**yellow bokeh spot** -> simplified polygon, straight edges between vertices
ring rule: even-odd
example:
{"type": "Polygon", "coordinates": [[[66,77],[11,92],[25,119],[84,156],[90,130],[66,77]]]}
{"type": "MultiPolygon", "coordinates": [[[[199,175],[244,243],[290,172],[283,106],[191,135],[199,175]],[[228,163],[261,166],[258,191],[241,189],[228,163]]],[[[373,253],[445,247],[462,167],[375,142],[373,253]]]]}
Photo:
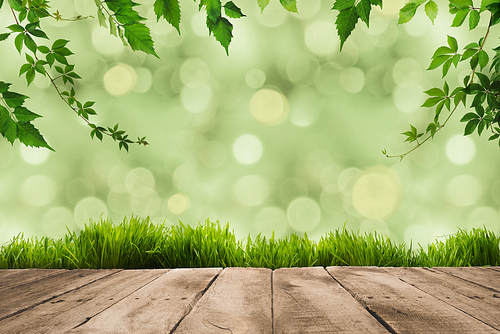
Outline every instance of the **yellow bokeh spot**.
{"type": "Polygon", "coordinates": [[[282,94],[272,89],[261,89],[254,94],[250,101],[250,113],[256,122],[268,126],[274,126],[282,123],[287,119],[290,109],[289,103],[286,97],[282,94]]]}
{"type": "Polygon", "coordinates": [[[116,96],[124,96],[128,94],[135,88],[137,81],[137,75],[134,69],[130,66],[126,64],[118,64],[108,70],[105,74],[103,79],[104,85],[106,89],[111,95],[116,96]]]}
{"type": "Polygon", "coordinates": [[[376,166],[367,169],[359,176],[352,190],[352,202],[355,209],[364,217],[375,219],[383,219],[388,217],[393,214],[399,203],[401,195],[401,185],[398,177],[394,172],[387,168],[382,166],[376,166]]]}
{"type": "Polygon", "coordinates": [[[182,214],[188,210],[190,204],[190,200],[189,198],[186,194],[178,193],[174,195],[168,200],[168,207],[171,212],[176,215],[178,215],[182,214]]]}

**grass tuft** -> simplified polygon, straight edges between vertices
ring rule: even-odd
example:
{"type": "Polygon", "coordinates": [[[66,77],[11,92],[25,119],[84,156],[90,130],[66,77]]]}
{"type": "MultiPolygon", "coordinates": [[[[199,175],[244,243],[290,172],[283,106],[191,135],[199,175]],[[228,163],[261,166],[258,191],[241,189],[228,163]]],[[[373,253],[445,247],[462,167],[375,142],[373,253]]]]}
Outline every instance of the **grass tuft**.
{"type": "Polygon", "coordinates": [[[390,266],[394,267],[479,266],[500,266],[500,238],[484,227],[467,232],[461,229],[456,233],[427,246],[427,252],[421,245],[416,252],[404,244],[397,245],[391,242],[388,237],[375,233],[348,232],[345,227],[328,233],[317,242],[309,240],[305,232],[303,237],[294,234],[276,240],[274,233],[267,239],[259,234],[253,241],[249,235],[244,244],[242,240],[237,240],[228,223],[221,227],[218,221],[214,223],[208,220],[194,228],[181,222],[175,226],[166,226],[162,223],[154,225],[149,218],[143,219],[133,217],[116,225],[110,220],[91,221],[79,234],[70,231],[58,240],[48,237],[33,237],[25,239],[22,233],[0,247],[0,269],[44,268],[49,269],[81,269],[85,268],[100,269],[118,268],[129,269],[165,268],[240,267],[263,267],[273,269],[285,267],[334,266],[390,266]]]}

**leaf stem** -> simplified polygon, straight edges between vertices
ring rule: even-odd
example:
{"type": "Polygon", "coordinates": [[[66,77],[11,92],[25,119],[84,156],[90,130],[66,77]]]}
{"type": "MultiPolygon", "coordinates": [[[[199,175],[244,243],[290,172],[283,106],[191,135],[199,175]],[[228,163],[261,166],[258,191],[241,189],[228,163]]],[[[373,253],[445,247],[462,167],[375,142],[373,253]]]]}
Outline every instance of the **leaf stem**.
{"type": "MultiPolygon", "coordinates": [[[[408,151],[402,154],[398,155],[392,155],[384,154],[389,158],[399,158],[402,160],[405,156],[409,154],[421,146],[433,136],[429,134],[423,141],[419,143],[417,139],[417,145],[408,151]]],[[[447,123],[456,110],[458,106],[466,96],[465,94],[457,103],[444,122],[444,123],[437,128],[434,134],[441,130],[447,123]]],[[[477,52],[479,52],[483,50],[485,44],[489,34],[491,25],[492,25],[493,12],[490,17],[490,20],[488,25],[487,30],[480,46],[477,52]]],[[[476,71],[477,65],[473,70],[468,84],[467,86],[474,82],[474,78],[476,71]]]]}

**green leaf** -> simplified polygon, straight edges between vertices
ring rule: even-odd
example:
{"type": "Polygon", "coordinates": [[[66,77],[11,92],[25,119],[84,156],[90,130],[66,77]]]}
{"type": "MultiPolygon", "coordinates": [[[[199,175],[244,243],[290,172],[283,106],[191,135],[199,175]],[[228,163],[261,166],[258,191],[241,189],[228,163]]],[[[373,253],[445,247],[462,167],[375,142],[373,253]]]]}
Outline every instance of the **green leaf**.
{"type": "Polygon", "coordinates": [[[116,24],[114,20],[113,21],[112,16],[109,17],[110,30],[110,34],[116,36],[114,37],[118,37],[116,24]]]}
{"type": "Polygon", "coordinates": [[[447,54],[454,53],[452,49],[446,46],[441,46],[435,51],[432,57],[433,58],[435,58],[439,56],[447,54]]]}
{"type": "Polygon", "coordinates": [[[449,0],[450,4],[455,7],[461,9],[471,7],[473,6],[472,0],[449,0]]]}
{"type": "Polygon", "coordinates": [[[21,0],[8,0],[8,1],[10,5],[14,10],[19,12],[24,9],[24,7],[21,0]]]}
{"type": "Polygon", "coordinates": [[[284,8],[290,12],[292,12],[297,13],[296,0],[280,0],[280,2],[284,8]]]}
{"type": "Polygon", "coordinates": [[[431,107],[435,105],[441,101],[442,99],[443,101],[443,97],[430,97],[432,98],[428,98],[421,106],[422,107],[431,107]]]}
{"type": "Polygon", "coordinates": [[[336,0],[332,8],[333,11],[333,9],[341,11],[353,7],[355,4],[355,0],[336,0]]]}
{"type": "Polygon", "coordinates": [[[3,4],[4,0],[0,0],[0,10],[3,4]]]}
{"type": "Polygon", "coordinates": [[[471,57],[477,53],[478,49],[467,49],[463,54],[461,60],[462,61],[467,59],[471,57]]]}
{"type": "Polygon", "coordinates": [[[125,30],[125,36],[131,47],[135,51],[140,50],[148,54],[154,55],[155,57],[159,58],[154,49],[154,43],[150,35],[148,27],[141,23],[133,23],[135,24],[125,25],[123,27],[125,30]]]}
{"type": "Polygon", "coordinates": [[[54,149],[49,146],[43,137],[37,129],[30,123],[21,122],[17,124],[18,126],[18,138],[24,145],[34,147],[44,147],[54,151],[54,149]]]}
{"type": "Polygon", "coordinates": [[[245,16],[241,11],[241,9],[235,5],[231,0],[224,5],[225,15],[231,18],[240,18],[245,16]]]}
{"type": "Polygon", "coordinates": [[[32,65],[28,63],[21,65],[19,76],[20,76],[30,69],[31,67],[32,69],[32,65]]]}
{"type": "Polygon", "coordinates": [[[226,54],[229,55],[228,52],[228,47],[230,43],[233,36],[232,35],[232,31],[233,27],[231,23],[225,18],[219,18],[219,19],[215,24],[213,28],[214,37],[216,38],[225,49],[226,50],[226,54]]]}
{"type": "Polygon", "coordinates": [[[2,94],[4,99],[4,100],[9,107],[14,108],[21,106],[28,97],[28,96],[23,95],[18,93],[7,91],[2,94]]]}
{"type": "Polygon", "coordinates": [[[68,40],[62,39],[58,39],[53,43],[52,48],[52,50],[58,49],[66,46],[66,44],[70,41],[68,40]]]}
{"type": "Polygon", "coordinates": [[[436,57],[431,61],[431,63],[428,69],[426,70],[432,70],[437,68],[440,66],[450,58],[451,58],[451,55],[444,55],[436,57]]]}
{"type": "Polygon", "coordinates": [[[32,112],[26,108],[21,106],[15,108],[14,113],[14,114],[16,118],[19,122],[29,122],[37,118],[42,117],[42,116],[32,112]]]}
{"type": "Polygon", "coordinates": [[[478,54],[478,62],[481,68],[482,69],[487,66],[487,65],[489,61],[489,57],[485,50],[480,50],[478,54]]]}
{"type": "Polygon", "coordinates": [[[403,24],[408,22],[413,18],[416,13],[416,11],[419,6],[419,4],[412,2],[408,2],[404,7],[400,9],[399,16],[398,24],[403,24]]]}
{"type": "Polygon", "coordinates": [[[29,86],[31,84],[35,77],[35,71],[33,67],[31,67],[26,73],[27,85],[29,86]]]}
{"type": "Polygon", "coordinates": [[[477,93],[472,102],[471,107],[474,107],[479,106],[485,101],[486,97],[486,93],[482,92],[478,92],[480,93],[477,93]]]}
{"type": "Polygon", "coordinates": [[[452,26],[453,27],[458,27],[462,25],[467,16],[471,10],[467,8],[466,9],[462,9],[457,12],[453,21],[452,26]]]}
{"type": "Polygon", "coordinates": [[[424,92],[428,95],[433,96],[435,96],[441,97],[445,96],[445,94],[442,89],[436,88],[432,88],[424,92]]]}
{"type": "Polygon", "coordinates": [[[25,34],[21,33],[17,35],[14,42],[15,44],[15,46],[19,53],[21,53],[22,47],[23,45],[24,35],[25,34]]]}
{"type": "Polygon", "coordinates": [[[207,16],[213,23],[217,23],[218,18],[222,17],[221,16],[221,8],[222,8],[220,0],[206,0],[206,8],[207,16]]]}
{"type": "Polygon", "coordinates": [[[371,5],[369,0],[361,0],[356,7],[357,12],[361,20],[366,23],[366,24],[369,28],[369,17],[371,9],[371,5]]]}
{"type": "Polygon", "coordinates": [[[442,78],[444,78],[447,74],[452,63],[452,58],[448,59],[443,65],[442,72],[442,78]]]}
{"type": "Polygon", "coordinates": [[[453,37],[448,35],[447,38],[448,45],[449,45],[452,50],[453,53],[456,53],[458,50],[458,44],[457,40],[453,37]]]}
{"type": "Polygon", "coordinates": [[[25,28],[23,26],[16,24],[14,24],[7,27],[9,29],[13,32],[24,32],[25,28]]]}
{"type": "Polygon", "coordinates": [[[437,16],[438,12],[438,7],[436,3],[432,0],[430,0],[425,6],[425,10],[426,14],[429,18],[431,21],[433,25],[434,23],[434,21],[437,16]]]}
{"type": "Polygon", "coordinates": [[[180,35],[180,29],[181,11],[180,6],[178,0],[156,0],[154,4],[154,11],[157,16],[157,21],[163,16],[165,20],[173,26],[178,32],[180,35]]]}
{"type": "Polygon", "coordinates": [[[24,37],[24,43],[28,49],[34,53],[36,53],[37,47],[37,46],[33,39],[27,34],[25,34],[24,37]]]}
{"type": "Polygon", "coordinates": [[[0,131],[5,138],[13,145],[14,141],[18,138],[18,123],[16,123],[7,113],[7,117],[3,116],[2,121],[4,122],[0,131]]]}
{"type": "Polygon", "coordinates": [[[464,135],[465,136],[469,135],[473,133],[477,126],[480,121],[479,119],[471,119],[467,124],[465,128],[464,135]]]}
{"type": "Polygon", "coordinates": [[[261,9],[261,14],[265,8],[269,3],[269,0],[257,0],[257,2],[259,6],[261,9]]]}
{"type": "Polygon", "coordinates": [[[29,33],[34,36],[37,37],[42,38],[49,39],[47,35],[42,30],[36,29],[29,32],[29,33]]]}
{"type": "Polygon", "coordinates": [[[101,7],[98,7],[97,15],[99,23],[99,25],[104,27],[107,28],[106,20],[105,16],[102,11],[101,7]]]}
{"type": "Polygon", "coordinates": [[[464,115],[460,121],[461,122],[467,122],[473,119],[479,119],[479,116],[475,113],[470,112],[465,115],[464,115]]]}
{"type": "Polygon", "coordinates": [[[480,15],[478,11],[476,10],[472,10],[469,17],[469,30],[476,28],[480,20],[480,15]]]}
{"type": "Polygon", "coordinates": [[[2,33],[4,34],[0,34],[0,41],[6,40],[10,35],[10,33],[2,33]]]}
{"type": "Polygon", "coordinates": [[[2,81],[0,81],[0,94],[2,94],[6,92],[9,88],[11,84],[10,83],[6,83],[2,81]]]}
{"type": "Polygon", "coordinates": [[[488,89],[490,86],[490,79],[485,75],[481,73],[476,73],[476,74],[480,80],[482,87],[485,87],[483,88],[488,89]]]}
{"type": "Polygon", "coordinates": [[[353,30],[357,22],[359,17],[357,13],[357,9],[355,7],[351,7],[347,9],[340,11],[337,16],[336,21],[336,25],[337,31],[341,41],[340,50],[342,50],[343,45],[353,30]]]}
{"type": "Polygon", "coordinates": [[[104,0],[110,10],[116,14],[114,16],[117,21],[122,24],[132,24],[145,19],[139,15],[133,8],[134,7],[140,5],[130,0],[104,0]]]}

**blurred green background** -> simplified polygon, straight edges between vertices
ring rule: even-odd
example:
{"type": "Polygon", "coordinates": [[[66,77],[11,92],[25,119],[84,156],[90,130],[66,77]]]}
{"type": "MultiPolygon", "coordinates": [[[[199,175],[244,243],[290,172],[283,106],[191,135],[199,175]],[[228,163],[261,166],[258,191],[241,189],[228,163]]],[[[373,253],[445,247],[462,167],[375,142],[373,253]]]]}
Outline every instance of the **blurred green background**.
{"type": "MultiPolygon", "coordinates": [[[[68,229],[79,231],[90,218],[108,217],[117,222],[132,214],[175,225],[178,220],[194,226],[208,218],[230,223],[238,238],[259,234],[280,236],[306,232],[313,240],[346,224],[347,229],[387,234],[393,241],[425,244],[442,235],[485,225],[490,230],[500,234],[500,150],[497,143],[473,136],[463,137],[463,123],[458,122],[465,110],[462,106],[446,128],[429,142],[400,162],[382,156],[384,147],[391,154],[402,154],[410,148],[400,133],[408,130],[410,123],[423,130],[433,117],[434,109],[419,108],[427,96],[422,91],[442,84],[440,70],[426,71],[433,51],[446,43],[446,34],[456,37],[461,47],[478,39],[488,21],[483,16],[477,33],[465,28],[449,28],[451,20],[444,2],[434,26],[421,10],[409,24],[397,26],[397,14],[404,1],[385,1],[383,10],[374,10],[369,29],[361,22],[340,53],[332,1],[298,0],[298,15],[286,12],[275,0],[261,14],[255,0],[235,1],[247,17],[235,20],[229,58],[207,30],[204,15],[193,1],[182,1],[181,36],[163,20],[158,23],[152,9],[153,0],[143,0],[137,9],[148,21],[160,60],[125,47],[93,18],[75,23],[43,19],[42,26],[52,40],[59,38],[72,40],[67,46],[77,55],[70,57],[82,79],[77,84],[78,99],[96,101],[94,122],[108,127],[118,123],[134,138],[147,136],[150,147],[132,146],[128,154],[107,137],[102,143],[89,137],[89,129],[59,98],[47,79],[39,75],[30,87],[17,75],[25,57],[18,54],[11,38],[0,44],[0,80],[13,83],[12,90],[30,96],[26,106],[44,117],[34,122],[56,153],[0,141],[0,244],[19,234],[58,237],[68,229]]],[[[65,17],[96,15],[94,0],[52,0],[52,13],[57,9],[65,17]]],[[[451,69],[447,80],[453,90],[469,72],[467,63],[451,69]]],[[[13,23],[12,15],[4,3],[0,16],[3,27],[13,23]]],[[[498,26],[490,34],[498,37],[498,26]]],[[[489,46],[499,41],[491,37],[489,46]]]]}

